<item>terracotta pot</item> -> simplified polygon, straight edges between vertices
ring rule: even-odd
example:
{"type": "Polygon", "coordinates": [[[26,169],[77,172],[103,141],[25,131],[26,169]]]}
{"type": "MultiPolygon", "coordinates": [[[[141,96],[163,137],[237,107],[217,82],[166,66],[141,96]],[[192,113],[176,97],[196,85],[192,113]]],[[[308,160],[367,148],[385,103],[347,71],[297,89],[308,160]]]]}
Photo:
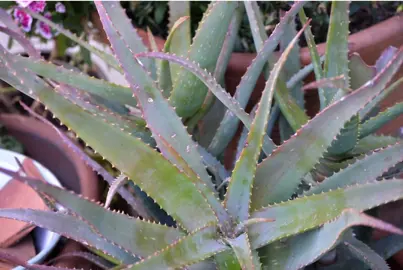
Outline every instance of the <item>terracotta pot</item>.
{"type": "MultiPolygon", "coordinates": [[[[15,114],[0,114],[0,123],[5,126],[9,134],[13,136],[23,144],[26,155],[38,161],[51,171],[65,188],[81,194],[85,197],[95,200],[100,200],[99,181],[97,175],[87,166],[83,162],[78,155],[62,142],[56,131],[45,124],[33,118],[15,114]]],[[[65,250],[82,250],[83,247],[72,241],[67,241],[61,252],[65,252],[65,250]]],[[[73,260],[68,260],[75,264],[70,266],[79,267],[73,260]]]]}

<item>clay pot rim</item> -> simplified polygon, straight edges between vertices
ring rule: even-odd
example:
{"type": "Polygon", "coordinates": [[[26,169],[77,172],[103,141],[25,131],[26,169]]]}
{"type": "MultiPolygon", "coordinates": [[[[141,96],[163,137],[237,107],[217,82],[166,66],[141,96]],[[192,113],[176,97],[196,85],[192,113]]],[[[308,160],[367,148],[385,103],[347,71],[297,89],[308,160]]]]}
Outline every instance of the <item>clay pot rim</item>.
{"type": "Polygon", "coordinates": [[[14,114],[0,113],[0,123],[3,121],[7,121],[7,126],[19,132],[23,132],[36,135],[51,142],[62,150],[71,161],[77,173],[80,183],[80,194],[86,197],[97,200],[100,198],[99,187],[99,181],[97,175],[82,161],[81,157],[77,154],[64,143],[55,130],[51,128],[46,124],[34,118],[18,114],[14,114]]]}

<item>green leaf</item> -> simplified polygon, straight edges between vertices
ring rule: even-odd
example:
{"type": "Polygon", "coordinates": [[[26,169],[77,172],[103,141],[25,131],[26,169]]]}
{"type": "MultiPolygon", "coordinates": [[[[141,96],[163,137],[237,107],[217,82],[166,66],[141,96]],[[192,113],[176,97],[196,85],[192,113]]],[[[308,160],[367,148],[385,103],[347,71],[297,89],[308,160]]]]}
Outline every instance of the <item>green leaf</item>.
{"type": "MultiPolygon", "coordinates": [[[[168,61],[164,60],[160,62],[162,63],[161,64],[160,71],[161,69],[159,80],[159,84],[163,92],[163,97],[168,98],[169,97],[172,89],[172,83],[173,77],[171,73],[171,68],[168,61]]],[[[190,20],[190,17],[182,17],[177,20],[170,30],[170,32],[164,45],[164,47],[163,52],[167,53],[171,52],[171,48],[172,40],[173,40],[175,36],[180,35],[175,33],[180,32],[180,33],[184,32],[180,29],[188,27],[186,22],[190,20]]]]}
{"type": "Polygon", "coordinates": [[[215,240],[217,236],[213,227],[207,227],[209,228],[204,228],[188,235],[182,238],[167,248],[133,265],[127,267],[127,269],[137,270],[138,269],[175,269],[198,262],[225,250],[229,247],[215,240]]]}
{"type": "Polygon", "coordinates": [[[48,229],[54,232],[62,235],[66,237],[103,251],[110,256],[124,263],[132,263],[138,260],[135,256],[111,243],[103,237],[97,232],[95,232],[89,224],[83,220],[73,216],[61,213],[29,209],[0,209],[0,217],[5,218],[14,219],[31,223],[37,226],[48,229]]]}
{"type": "Polygon", "coordinates": [[[388,270],[390,269],[387,263],[379,254],[374,251],[367,245],[361,241],[352,236],[350,236],[347,240],[342,243],[349,249],[352,254],[360,260],[364,262],[370,269],[375,270],[388,270]]]}
{"type": "Polygon", "coordinates": [[[362,138],[367,136],[375,132],[381,128],[383,126],[399,116],[403,113],[403,103],[398,103],[382,112],[366,121],[361,125],[360,133],[360,137],[362,138]]]}
{"type": "Polygon", "coordinates": [[[244,233],[234,239],[227,239],[224,241],[228,242],[235,254],[243,270],[256,270],[260,269],[260,264],[256,265],[252,255],[252,251],[250,246],[249,241],[247,234],[248,233],[244,233]]]}
{"type": "Polygon", "coordinates": [[[289,238],[282,242],[278,241],[269,245],[265,254],[261,256],[266,265],[271,265],[273,270],[278,269],[300,269],[309,264],[315,261],[340,243],[346,230],[354,226],[368,226],[396,233],[403,233],[399,229],[393,226],[374,218],[354,210],[348,209],[343,211],[341,215],[335,220],[325,224],[321,227],[289,238]]]}
{"type": "Polygon", "coordinates": [[[21,177],[16,173],[0,168],[0,171],[4,172],[18,180],[27,184],[39,193],[42,193],[54,200],[74,213],[89,225],[96,232],[108,240],[131,253],[141,257],[149,256],[155,252],[164,248],[185,235],[175,228],[157,224],[130,217],[130,216],[108,210],[97,204],[73,194],[73,193],[28,177],[21,177]]]}
{"type": "Polygon", "coordinates": [[[112,127],[101,119],[89,114],[67,101],[56,93],[40,79],[35,77],[29,72],[12,61],[12,57],[2,48],[0,52],[0,59],[3,65],[0,69],[2,79],[17,89],[30,96],[44,102],[61,122],[76,131],[79,136],[132,180],[159,204],[163,208],[182,226],[191,231],[216,221],[216,217],[202,195],[195,187],[192,180],[176,168],[158,153],[144,143],[128,134],[112,127]],[[192,215],[197,213],[197,217],[192,215]]]}
{"type": "Polygon", "coordinates": [[[403,236],[399,235],[389,235],[387,236],[382,238],[371,244],[370,247],[383,257],[384,259],[388,259],[403,249],[403,236]]]}
{"type": "MultiPolygon", "coordinates": [[[[326,78],[332,78],[340,75],[344,75],[345,81],[344,89],[348,89],[350,86],[349,80],[348,53],[349,19],[349,1],[332,1],[330,19],[325,53],[326,57],[324,65],[324,74],[326,78]]],[[[346,94],[343,89],[326,88],[323,91],[325,98],[326,106],[330,105],[334,101],[338,100],[346,94]]]]}
{"type": "Polygon", "coordinates": [[[394,57],[387,67],[372,80],[364,86],[330,106],[321,112],[298,131],[296,136],[291,137],[288,141],[279,147],[266,159],[258,165],[252,199],[252,209],[257,209],[270,203],[288,199],[296,191],[301,178],[310,171],[339,132],[347,121],[363,107],[368,102],[378,95],[393,76],[400,66],[403,61],[403,48],[394,57]]]}
{"type": "Polygon", "coordinates": [[[232,250],[228,250],[220,253],[215,256],[216,268],[219,270],[241,270],[241,267],[237,259],[237,258],[232,250]]]}
{"type": "Polygon", "coordinates": [[[282,69],[285,65],[286,61],[299,37],[302,33],[304,27],[293,39],[282,54],[280,58],[271,71],[270,76],[263,91],[262,96],[257,109],[256,114],[250,129],[245,146],[236,164],[232,174],[232,178],[227,191],[224,203],[230,215],[238,221],[245,221],[249,216],[249,209],[251,198],[250,198],[253,181],[255,175],[257,162],[261,149],[263,138],[265,134],[271,108],[273,95],[279,79],[282,69]]]}
{"type": "Polygon", "coordinates": [[[353,155],[359,155],[366,154],[370,151],[373,151],[380,148],[387,147],[391,145],[395,144],[400,141],[400,140],[401,139],[390,136],[380,136],[370,135],[366,137],[361,139],[360,139],[353,151],[350,153],[353,155]]]}
{"type": "MultiPolygon", "coordinates": [[[[149,68],[151,75],[151,77],[155,80],[157,80],[159,70],[158,70],[157,66],[161,66],[160,65],[157,60],[156,62],[153,58],[149,62],[149,68]]],[[[157,44],[153,35],[148,26],[147,29],[147,35],[152,51],[159,51],[157,44]]]]}
{"type": "Polygon", "coordinates": [[[93,53],[99,57],[103,60],[109,65],[121,72],[122,71],[118,63],[115,58],[111,55],[100,50],[96,48],[80,38],[79,39],[76,35],[65,29],[59,25],[46,18],[40,14],[32,11],[26,8],[25,7],[24,11],[31,15],[34,18],[41,22],[45,23],[58,32],[64,35],[82,47],[93,53]]]}
{"type": "Polygon", "coordinates": [[[304,196],[308,196],[314,194],[316,194],[351,185],[364,183],[370,179],[376,179],[376,177],[380,176],[390,168],[403,160],[403,145],[397,143],[396,145],[377,151],[357,161],[346,168],[334,174],[330,177],[325,179],[323,182],[304,193],[304,196]]]}
{"type": "Polygon", "coordinates": [[[87,75],[69,70],[62,66],[55,66],[54,64],[41,60],[34,60],[30,58],[19,56],[15,58],[17,62],[25,66],[30,70],[35,73],[46,78],[51,79],[60,83],[64,83],[80,89],[103,98],[123,108],[123,112],[128,110],[123,107],[126,104],[136,108],[137,103],[133,96],[132,92],[129,87],[119,85],[98,79],[92,78],[87,75]]]}
{"type": "MultiPolygon", "coordinates": [[[[214,71],[231,19],[235,9],[240,4],[237,2],[212,2],[210,8],[205,13],[194,38],[187,56],[189,60],[197,62],[201,68],[205,69],[210,72],[214,71]]],[[[208,89],[196,76],[184,68],[178,75],[178,79],[174,84],[170,99],[172,106],[176,108],[177,114],[181,117],[191,117],[202,105],[208,89]]]]}
{"type": "MultiPolygon", "coordinates": [[[[144,53],[135,55],[138,57],[150,57],[164,59],[182,66],[197,76],[208,88],[229,110],[236,115],[247,128],[250,129],[251,121],[249,115],[240,107],[239,103],[230,96],[217,82],[211,74],[206,71],[202,69],[195,63],[191,62],[179,57],[163,53],[157,53],[151,52],[149,53],[144,53]]],[[[275,145],[267,135],[265,135],[263,143],[263,150],[267,153],[271,153],[275,146],[275,145]]]]}
{"type": "MultiPolygon", "coordinates": [[[[324,78],[324,74],[319,56],[319,55],[310,26],[308,26],[305,31],[305,37],[310,54],[312,63],[313,64],[315,76],[316,80],[320,80],[324,78]]],[[[319,88],[318,90],[321,110],[323,110],[326,106],[326,102],[325,98],[324,89],[323,88],[319,88]]],[[[299,12],[299,17],[301,21],[301,23],[305,24],[307,22],[307,18],[303,9],[302,8],[299,12]]],[[[326,54],[325,57],[327,57],[326,54]]]]}
{"type": "MultiPolygon", "coordinates": [[[[297,43],[291,50],[290,55],[285,64],[282,78],[287,81],[291,78],[292,75],[296,73],[301,69],[300,52],[300,48],[297,43]]],[[[288,24],[280,43],[280,51],[284,51],[293,38],[297,33],[296,29],[295,20],[293,20],[288,24]]],[[[290,88],[287,94],[291,94],[291,95],[295,100],[297,105],[302,109],[304,108],[304,94],[302,90],[302,82],[298,82],[293,88],[290,88]]],[[[282,141],[287,140],[290,136],[294,134],[294,130],[290,126],[285,118],[281,115],[279,119],[279,123],[280,133],[282,141]]]]}
{"type": "Polygon", "coordinates": [[[114,27],[114,21],[120,19],[110,12],[113,8],[113,2],[96,2],[101,21],[110,40],[115,53],[123,67],[126,78],[135,94],[142,109],[143,116],[154,137],[161,152],[173,163],[178,165],[191,179],[216,214],[220,224],[225,223],[229,218],[228,214],[219,201],[217,197],[213,194],[214,188],[210,177],[205,169],[197,149],[197,143],[193,141],[183,125],[180,118],[176,115],[175,111],[164,97],[154,82],[143,68],[139,59],[132,54],[133,49],[130,49],[130,45],[125,38],[124,34],[114,27]],[[119,34],[123,35],[121,38],[119,34]]]}
{"type": "MultiPolygon", "coordinates": [[[[288,23],[295,15],[298,11],[303,6],[303,2],[297,2],[285,15],[279,24],[277,25],[272,34],[263,45],[263,38],[259,37],[261,48],[257,46],[258,53],[242,78],[235,92],[234,97],[239,103],[241,108],[244,109],[255,87],[258,77],[280,41],[280,37],[284,32],[288,23]]],[[[209,146],[208,149],[212,154],[217,155],[221,153],[232,139],[236,132],[239,121],[233,114],[232,111],[227,111],[217,131],[217,132],[209,146]]],[[[250,23],[252,24],[251,29],[260,29],[255,27],[258,23],[256,17],[259,13],[258,9],[256,10],[254,2],[244,2],[250,23]]],[[[267,155],[272,151],[268,151],[264,149],[264,150],[267,155]]],[[[240,118],[244,125],[248,127],[240,118]]]]}
{"type": "MultiPolygon", "coordinates": [[[[190,1],[168,1],[169,11],[169,26],[171,38],[170,43],[170,50],[164,52],[169,52],[181,56],[186,56],[189,50],[191,43],[191,23],[190,19],[183,20],[182,18],[185,17],[190,18],[190,1]],[[178,20],[182,20],[181,26],[175,30],[175,25],[178,20]]],[[[172,81],[175,83],[178,79],[178,77],[182,70],[183,69],[179,67],[174,65],[170,67],[170,72],[172,75],[172,81]]]]}
{"type": "Polygon", "coordinates": [[[353,116],[351,120],[346,123],[343,128],[332,143],[327,151],[327,155],[332,156],[341,156],[346,153],[352,150],[355,146],[358,140],[360,134],[359,125],[359,114],[353,116]]]}
{"type": "Polygon", "coordinates": [[[368,66],[360,56],[358,53],[353,53],[350,57],[349,62],[349,66],[350,74],[349,72],[351,83],[351,89],[357,89],[373,78],[376,74],[376,70],[374,66],[368,66]]]}
{"type": "Polygon", "coordinates": [[[288,237],[313,229],[333,220],[342,214],[345,209],[351,208],[358,211],[362,211],[370,209],[379,205],[398,200],[403,198],[403,183],[401,179],[392,179],[394,180],[375,181],[360,185],[353,186],[307,197],[300,198],[282,203],[269,206],[253,213],[250,218],[259,218],[276,219],[271,222],[253,224],[248,229],[252,248],[256,249],[270,243],[283,238],[288,237]]]}

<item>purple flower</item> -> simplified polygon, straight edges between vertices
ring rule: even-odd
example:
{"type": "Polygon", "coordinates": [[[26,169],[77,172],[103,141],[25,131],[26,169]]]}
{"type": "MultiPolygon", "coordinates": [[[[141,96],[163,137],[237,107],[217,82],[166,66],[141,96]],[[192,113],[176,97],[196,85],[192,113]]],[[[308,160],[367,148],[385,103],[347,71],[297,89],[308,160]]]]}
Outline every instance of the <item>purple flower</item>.
{"type": "Polygon", "coordinates": [[[43,12],[46,6],[46,1],[42,0],[40,1],[33,1],[33,2],[29,4],[29,9],[31,9],[33,11],[38,13],[43,12]]]}
{"type": "Polygon", "coordinates": [[[18,0],[16,1],[19,6],[24,8],[30,5],[33,1],[22,0],[18,0]]]}
{"type": "MultiPolygon", "coordinates": [[[[36,26],[35,33],[39,34],[46,39],[51,39],[53,35],[52,34],[51,28],[48,24],[41,22],[38,21],[36,24],[36,26]]],[[[48,12],[44,14],[44,17],[48,19],[51,19],[51,13],[48,12]]]]}
{"type": "Polygon", "coordinates": [[[31,29],[33,18],[28,14],[22,10],[18,8],[15,8],[14,11],[14,17],[17,22],[22,26],[22,28],[25,32],[29,32],[31,29]]]}
{"type": "Polygon", "coordinates": [[[66,10],[65,5],[60,2],[58,2],[57,4],[56,2],[55,8],[56,12],[61,13],[65,13],[66,10]]]}

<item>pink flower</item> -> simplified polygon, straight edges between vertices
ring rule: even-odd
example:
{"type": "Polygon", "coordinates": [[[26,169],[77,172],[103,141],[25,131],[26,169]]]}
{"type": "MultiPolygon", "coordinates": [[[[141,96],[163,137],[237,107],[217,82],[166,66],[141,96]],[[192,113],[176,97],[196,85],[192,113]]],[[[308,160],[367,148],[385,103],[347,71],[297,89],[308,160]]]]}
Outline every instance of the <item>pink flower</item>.
{"type": "Polygon", "coordinates": [[[24,8],[30,5],[33,1],[23,0],[18,0],[16,1],[19,6],[24,8]]]}
{"type": "Polygon", "coordinates": [[[17,22],[22,26],[22,28],[25,32],[29,32],[31,29],[33,18],[28,14],[22,10],[18,8],[15,8],[14,11],[14,17],[17,22]]]}
{"type": "Polygon", "coordinates": [[[39,1],[33,1],[33,2],[29,4],[29,9],[31,9],[33,11],[38,13],[43,12],[46,6],[46,2],[43,0],[39,1]]]}
{"type": "MultiPolygon", "coordinates": [[[[35,33],[39,34],[46,39],[51,39],[53,35],[52,34],[51,28],[48,24],[41,22],[38,21],[36,24],[36,26],[35,33]]],[[[51,19],[51,13],[48,12],[44,14],[44,17],[48,19],[51,19]]]]}
{"type": "Polygon", "coordinates": [[[60,3],[62,2],[57,2],[59,3],[56,3],[55,8],[56,12],[61,13],[65,13],[66,9],[64,5],[65,4],[60,3]]]}

